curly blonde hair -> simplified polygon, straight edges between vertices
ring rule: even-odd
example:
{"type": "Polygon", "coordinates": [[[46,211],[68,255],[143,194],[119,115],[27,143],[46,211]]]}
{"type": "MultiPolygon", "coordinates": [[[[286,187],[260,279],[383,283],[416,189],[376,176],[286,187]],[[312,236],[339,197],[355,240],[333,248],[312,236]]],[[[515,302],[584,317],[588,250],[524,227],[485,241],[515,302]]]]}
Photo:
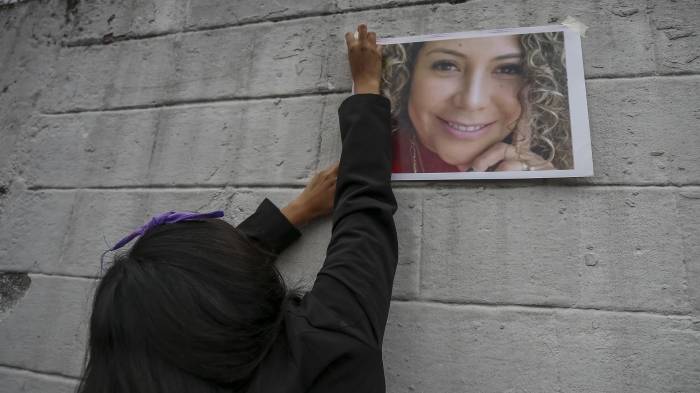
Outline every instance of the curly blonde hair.
{"type": "MultiPolygon", "coordinates": [[[[524,114],[527,109],[527,117],[531,132],[530,149],[551,163],[558,169],[573,169],[573,160],[566,70],[565,61],[564,36],[562,32],[541,33],[520,35],[519,42],[524,54],[523,65],[525,83],[523,89],[527,89],[527,102],[521,102],[524,114]]],[[[383,57],[382,94],[390,99],[393,131],[407,130],[415,133],[406,109],[410,89],[412,72],[419,52],[424,42],[416,43],[387,45],[383,46],[383,57]]]]}

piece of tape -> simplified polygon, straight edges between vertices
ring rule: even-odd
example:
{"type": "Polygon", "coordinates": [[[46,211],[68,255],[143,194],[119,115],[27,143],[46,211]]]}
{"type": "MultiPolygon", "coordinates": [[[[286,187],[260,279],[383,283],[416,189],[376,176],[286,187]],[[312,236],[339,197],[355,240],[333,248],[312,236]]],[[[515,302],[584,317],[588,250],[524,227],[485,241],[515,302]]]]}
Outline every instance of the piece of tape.
{"type": "Polygon", "coordinates": [[[565,26],[578,33],[581,37],[585,37],[586,32],[589,27],[583,23],[575,18],[570,16],[567,16],[564,21],[560,23],[565,26]]]}

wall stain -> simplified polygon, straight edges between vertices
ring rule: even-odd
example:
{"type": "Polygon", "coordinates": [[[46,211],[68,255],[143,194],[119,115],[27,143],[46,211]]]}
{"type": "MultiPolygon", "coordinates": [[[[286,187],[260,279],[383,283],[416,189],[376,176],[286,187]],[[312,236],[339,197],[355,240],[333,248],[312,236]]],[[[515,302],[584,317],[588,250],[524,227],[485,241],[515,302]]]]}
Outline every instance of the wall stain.
{"type": "Polygon", "coordinates": [[[66,3],[66,15],[73,14],[77,11],[77,7],[79,2],[79,0],[67,0],[66,3]]]}
{"type": "Polygon", "coordinates": [[[29,288],[31,283],[31,279],[27,273],[11,272],[0,272],[0,313],[4,313],[13,307],[24,295],[29,288]]]}

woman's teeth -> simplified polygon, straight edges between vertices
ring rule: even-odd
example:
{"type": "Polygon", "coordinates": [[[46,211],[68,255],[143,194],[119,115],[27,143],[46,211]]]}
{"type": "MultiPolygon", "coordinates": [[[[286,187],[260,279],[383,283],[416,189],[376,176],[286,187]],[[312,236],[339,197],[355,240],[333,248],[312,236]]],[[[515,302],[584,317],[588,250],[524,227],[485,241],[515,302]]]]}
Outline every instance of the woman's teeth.
{"type": "Polygon", "coordinates": [[[486,126],[486,124],[472,125],[465,125],[456,123],[448,122],[446,123],[452,128],[461,132],[474,132],[478,131],[482,129],[486,126]]]}

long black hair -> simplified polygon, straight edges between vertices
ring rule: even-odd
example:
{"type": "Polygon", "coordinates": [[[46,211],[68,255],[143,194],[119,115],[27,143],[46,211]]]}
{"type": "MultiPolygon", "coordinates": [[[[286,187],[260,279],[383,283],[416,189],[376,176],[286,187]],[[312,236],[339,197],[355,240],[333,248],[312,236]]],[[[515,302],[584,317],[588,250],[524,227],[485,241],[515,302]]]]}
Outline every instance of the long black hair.
{"type": "Polygon", "coordinates": [[[90,324],[89,344],[84,375],[77,391],[81,393],[231,392],[244,389],[249,378],[276,338],[281,327],[282,310],[289,294],[274,263],[274,256],[258,248],[224,220],[206,220],[163,225],[150,230],[126,253],[117,255],[96,290],[90,324]]]}

